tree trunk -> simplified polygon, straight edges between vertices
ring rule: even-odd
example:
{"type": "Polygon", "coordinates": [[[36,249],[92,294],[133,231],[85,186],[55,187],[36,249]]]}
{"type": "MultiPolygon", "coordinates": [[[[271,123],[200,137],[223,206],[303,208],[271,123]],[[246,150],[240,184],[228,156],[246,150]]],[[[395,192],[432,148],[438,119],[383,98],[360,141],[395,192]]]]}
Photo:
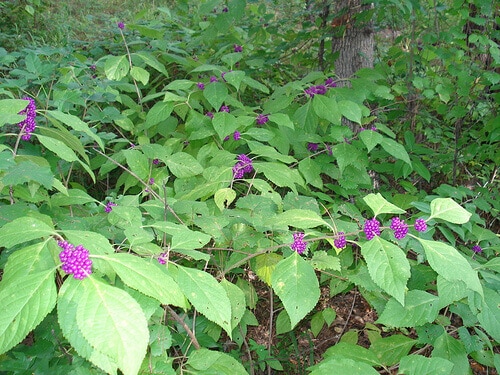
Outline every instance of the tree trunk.
{"type": "Polygon", "coordinates": [[[340,86],[349,85],[348,79],[352,77],[355,72],[360,69],[373,67],[374,50],[373,24],[371,17],[367,17],[367,11],[370,11],[371,5],[362,5],[367,3],[362,0],[338,0],[333,2],[332,7],[334,18],[332,25],[334,28],[334,33],[332,41],[332,52],[339,55],[334,64],[336,76],[341,79],[340,86]]]}

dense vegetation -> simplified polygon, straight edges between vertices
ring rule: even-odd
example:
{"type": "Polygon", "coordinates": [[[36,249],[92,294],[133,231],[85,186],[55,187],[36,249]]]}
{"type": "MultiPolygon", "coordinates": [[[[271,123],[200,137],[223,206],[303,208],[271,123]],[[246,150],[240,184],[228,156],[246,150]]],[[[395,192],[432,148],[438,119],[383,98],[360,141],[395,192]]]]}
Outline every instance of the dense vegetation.
{"type": "Polygon", "coordinates": [[[314,374],[407,374],[496,374],[500,368],[500,241],[499,234],[500,92],[499,8],[494,2],[482,0],[448,0],[441,2],[377,0],[373,9],[358,14],[360,19],[373,18],[377,40],[375,68],[361,70],[344,86],[335,74],[335,55],[328,46],[331,35],[357,25],[358,20],[338,26],[335,14],[324,13],[324,2],[230,0],[143,2],[127,7],[118,2],[98,3],[99,13],[87,16],[88,2],[29,0],[0,3],[0,41],[0,124],[3,128],[0,162],[0,372],[11,374],[314,374]],[[355,325],[351,319],[357,299],[366,310],[355,325]]]}

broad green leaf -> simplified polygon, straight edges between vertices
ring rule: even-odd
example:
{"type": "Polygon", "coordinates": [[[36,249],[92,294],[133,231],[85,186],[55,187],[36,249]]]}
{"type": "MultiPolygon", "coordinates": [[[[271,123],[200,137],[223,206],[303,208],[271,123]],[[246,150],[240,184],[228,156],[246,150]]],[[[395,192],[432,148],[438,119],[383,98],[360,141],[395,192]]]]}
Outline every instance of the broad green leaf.
{"type": "Polygon", "coordinates": [[[99,257],[108,262],[125,284],[134,289],[146,295],[156,299],[163,304],[177,306],[186,309],[187,307],[184,296],[176,282],[171,277],[149,261],[127,253],[116,253],[99,257]]]}
{"type": "Polygon", "coordinates": [[[319,189],[323,189],[323,181],[321,177],[321,165],[312,158],[305,158],[299,162],[298,167],[299,170],[302,175],[307,183],[319,189]]]}
{"type": "Polygon", "coordinates": [[[334,98],[331,98],[325,95],[315,95],[312,101],[314,110],[318,117],[322,118],[334,124],[340,125],[342,115],[339,106],[334,98]]]}
{"type": "Polygon", "coordinates": [[[2,99],[0,102],[0,126],[7,124],[5,123],[12,124],[16,124],[22,121],[26,118],[26,115],[18,115],[18,113],[26,108],[29,102],[23,99],[2,99]]]}
{"type": "Polygon", "coordinates": [[[338,103],[338,107],[342,116],[346,117],[349,120],[354,122],[358,124],[361,124],[362,111],[360,105],[354,102],[347,100],[343,100],[338,103]]]}
{"type": "Polygon", "coordinates": [[[81,120],[77,117],[73,115],[53,110],[55,111],[47,111],[46,113],[55,119],[69,126],[75,130],[82,132],[94,140],[99,146],[104,151],[104,144],[101,138],[90,129],[86,123],[81,120]]]}
{"type": "Polygon", "coordinates": [[[246,76],[243,78],[243,82],[249,86],[258,90],[266,94],[270,93],[269,92],[269,89],[263,84],[250,77],[246,76]]]}
{"type": "Polygon", "coordinates": [[[55,305],[57,294],[54,279],[55,270],[53,268],[48,270],[25,275],[15,283],[11,279],[9,283],[3,282],[0,283],[0,306],[3,306],[0,310],[0,353],[5,353],[24,339],[28,333],[37,327],[47,314],[51,312],[55,305]]]}
{"type": "Polygon", "coordinates": [[[209,350],[205,348],[201,348],[190,355],[186,364],[188,368],[186,371],[193,374],[222,375],[248,375],[245,369],[239,361],[225,353],[218,351],[209,350]]]}
{"type": "Polygon", "coordinates": [[[220,140],[223,140],[227,136],[233,133],[239,126],[234,115],[226,112],[219,112],[214,114],[212,121],[213,126],[218,135],[220,140]]]}
{"type": "Polygon", "coordinates": [[[124,375],[136,375],[146,354],[147,347],[149,340],[149,334],[146,317],[139,304],[127,293],[121,289],[111,286],[100,281],[92,275],[80,282],[84,286],[79,294],[76,318],[78,327],[84,337],[94,349],[105,355],[115,362],[124,375]]]}
{"type": "Polygon", "coordinates": [[[14,252],[9,256],[2,275],[0,285],[6,285],[10,283],[16,283],[23,279],[24,276],[33,273],[42,272],[55,269],[56,265],[53,257],[48,247],[48,242],[40,242],[21,249],[14,252]]]}
{"type": "MultiPolygon", "coordinates": [[[[240,89],[240,85],[245,76],[245,72],[241,71],[231,71],[227,73],[226,73],[224,77],[224,79],[238,90],[240,89]]],[[[221,58],[223,58],[229,55],[226,55],[221,58]]]]}
{"type": "Polygon", "coordinates": [[[172,239],[171,246],[172,250],[189,250],[202,248],[205,245],[211,240],[211,236],[201,232],[197,231],[193,231],[186,227],[182,225],[177,224],[168,222],[156,222],[150,226],[168,234],[172,235],[172,239]]]}
{"type": "Polygon", "coordinates": [[[374,213],[374,218],[380,214],[384,213],[403,214],[405,213],[405,211],[389,202],[379,193],[374,194],[372,193],[363,198],[366,204],[371,208],[374,213]]]}
{"type": "Polygon", "coordinates": [[[208,319],[223,328],[230,337],[232,336],[231,319],[231,304],[224,288],[217,281],[214,277],[206,272],[192,268],[178,266],[178,276],[177,281],[179,286],[185,295],[198,312],[202,314],[208,319]]]}
{"type": "Polygon", "coordinates": [[[219,189],[215,194],[214,196],[214,200],[218,208],[222,211],[226,208],[229,207],[236,197],[236,193],[233,189],[229,188],[222,188],[224,189],[219,189]]]}
{"type": "Polygon", "coordinates": [[[289,226],[304,229],[314,228],[319,226],[323,226],[331,228],[332,227],[315,212],[311,210],[301,209],[290,209],[272,218],[273,225],[284,226],[289,226]]]}
{"type": "Polygon", "coordinates": [[[341,143],[332,147],[332,152],[337,161],[341,175],[349,165],[352,165],[359,169],[359,165],[364,166],[367,158],[366,153],[361,152],[359,149],[347,143],[341,143]]]}
{"type": "Polygon", "coordinates": [[[439,299],[439,307],[443,308],[449,305],[454,302],[462,299],[467,297],[469,293],[467,286],[463,281],[456,280],[450,281],[439,275],[437,277],[437,288],[439,299]]]}
{"type": "Polygon", "coordinates": [[[332,375],[332,369],[335,369],[335,374],[363,375],[378,375],[379,373],[371,366],[364,362],[352,360],[352,359],[333,356],[332,357],[328,357],[319,363],[309,368],[310,372],[309,375],[332,375]]]}
{"type": "Polygon", "coordinates": [[[370,152],[374,147],[382,142],[383,138],[383,136],[379,133],[375,131],[367,130],[368,131],[363,131],[358,134],[359,137],[363,143],[366,147],[368,152],[370,152]]]}
{"type": "Polygon", "coordinates": [[[231,327],[233,330],[237,327],[241,320],[245,312],[246,308],[245,294],[239,287],[223,278],[220,284],[224,288],[229,299],[231,304],[231,327]]]}
{"type": "Polygon", "coordinates": [[[38,134],[35,133],[35,135],[41,144],[51,151],[55,153],[59,157],[64,160],[71,162],[78,160],[78,158],[74,151],[61,141],[56,139],[38,134]]]}
{"type": "Polygon", "coordinates": [[[366,363],[371,366],[380,366],[381,362],[373,352],[361,346],[345,342],[340,342],[327,349],[324,354],[324,358],[334,357],[339,358],[348,358],[353,360],[357,362],[362,362],[366,363]]]}
{"type": "Polygon", "coordinates": [[[370,347],[370,351],[375,354],[381,363],[386,366],[391,366],[399,362],[402,357],[406,356],[411,349],[417,342],[417,341],[400,334],[393,334],[391,336],[375,340],[370,347]]]}
{"type": "Polygon", "coordinates": [[[255,271],[257,275],[262,280],[267,284],[271,285],[272,276],[277,264],[284,258],[280,255],[275,253],[268,253],[257,256],[255,259],[255,271]]]}
{"type": "Polygon", "coordinates": [[[7,224],[0,228],[0,246],[8,248],[12,247],[18,244],[33,240],[38,238],[50,236],[56,233],[54,229],[38,219],[31,217],[20,217],[7,224]]]}
{"type": "Polygon", "coordinates": [[[377,322],[392,327],[414,327],[433,322],[437,317],[439,310],[439,298],[427,292],[419,290],[411,290],[407,293],[404,306],[393,298],[388,301],[384,309],[377,322]]]}
{"type": "Polygon", "coordinates": [[[146,120],[144,126],[145,129],[149,129],[149,128],[162,122],[168,119],[174,108],[175,104],[171,102],[165,102],[161,101],[154,104],[148,112],[147,111],[146,120]]]}
{"type": "Polygon", "coordinates": [[[462,342],[454,338],[445,332],[434,341],[433,346],[432,357],[444,358],[454,364],[451,374],[456,375],[469,375],[471,372],[470,366],[465,348],[462,342]]]}
{"type": "Polygon", "coordinates": [[[310,262],[313,267],[318,270],[330,270],[341,271],[340,258],[329,255],[324,251],[320,250],[316,250],[314,253],[310,262]]]}
{"type": "Polygon", "coordinates": [[[30,160],[22,161],[9,168],[2,179],[3,185],[21,185],[27,182],[31,182],[33,181],[43,186],[48,190],[52,187],[54,179],[54,175],[49,166],[42,166],[35,163],[30,160]]]}
{"type": "Polygon", "coordinates": [[[261,144],[260,142],[251,141],[247,141],[247,144],[250,149],[252,154],[263,157],[273,160],[277,160],[286,163],[293,163],[297,161],[294,157],[288,155],[284,155],[279,152],[273,147],[261,144]]]}
{"type": "Polygon", "coordinates": [[[456,224],[463,224],[469,221],[472,214],[466,210],[453,200],[450,198],[437,198],[432,201],[430,205],[431,211],[431,215],[428,220],[435,219],[440,219],[456,224]]]}
{"type": "Polygon", "coordinates": [[[393,140],[389,138],[384,137],[381,143],[380,143],[383,149],[388,153],[397,159],[401,160],[408,164],[410,166],[412,165],[408,154],[404,146],[393,140]]]}
{"type": "Polygon", "coordinates": [[[166,163],[169,169],[174,176],[181,178],[185,178],[195,176],[203,172],[203,168],[195,158],[189,154],[183,152],[179,152],[172,155],[167,159],[166,163]]]}
{"type": "Polygon", "coordinates": [[[143,85],[147,85],[149,81],[150,75],[146,70],[140,67],[134,66],[130,69],[130,73],[133,78],[137,81],[141,82],[143,85]]]}
{"type": "Polygon", "coordinates": [[[88,249],[91,254],[98,255],[112,254],[115,250],[111,245],[108,239],[101,234],[96,232],[89,231],[71,230],[63,230],[62,232],[69,242],[76,245],[81,244],[87,249],[88,249]]]}
{"type": "Polygon", "coordinates": [[[311,331],[314,337],[317,337],[323,327],[325,322],[324,321],[321,311],[316,313],[315,313],[310,320],[310,323],[311,331]]]}
{"type": "Polygon", "coordinates": [[[127,75],[130,69],[130,65],[128,59],[126,55],[120,56],[109,56],[106,60],[104,68],[106,76],[109,80],[114,81],[119,81],[127,75]]]}
{"type": "Polygon", "coordinates": [[[280,187],[288,187],[296,193],[296,185],[304,186],[304,181],[296,169],[291,169],[287,166],[283,164],[279,163],[271,162],[260,162],[256,163],[252,163],[257,172],[262,173],[273,183],[280,187]]]}
{"type": "Polygon", "coordinates": [[[63,284],[60,290],[57,303],[58,322],[64,336],[80,356],[87,359],[95,365],[105,371],[106,373],[116,375],[118,367],[116,362],[106,355],[92,347],[82,334],[77,323],[77,318],[78,304],[81,296],[84,292],[84,288],[79,280],[72,278],[68,278],[63,284]]]}
{"type": "Polygon", "coordinates": [[[481,295],[483,295],[483,289],[478,277],[477,271],[473,270],[468,261],[453,247],[442,242],[426,240],[419,238],[417,238],[423,246],[427,260],[432,268],[440,275],[449,281],[463,281],[469,289],[477,292],[481,295]]]}
{"type": "Polygon", "coordinates": [[[318,280],[312,266],[298,255],[299,254],[295,252],[278,263],[271,277],[271,282],[273,289],[282,302],[290,318],[291,326],[295,327],[299,321],[303,319],[314,307],[319,299],[320,293],[318,280]]]}
{"type": "Polygon", "coordinates": [[[477,317],[482,326],[490,336],[494,338],[495,341],[500,342],[500,296],[498,292],[493,290],[489,288],[484,288],[484,298],[482,301],[482,308],[477,317]]]}
{"type": "Polygon", "coordinates": [[[500,259],[499,257],[495,257],[487,262],[480,267],[483,268],[487,268],[495,271],[500,273],[500,259]]]}
{"type": "Polygon", "coordinates": [[[164,64],[160,63],[153,55],[149,53],[144,51],[140,51],[133,54],[135,56],[137,56],[145,62],[146,64],[155,69],[161,73],[166,77],[170,76],[165,68],[164,64]]]}
{"type": "Polygon", "coordinates": [[[119,205],[114,207],[113,207],[112,211],[107,215],[108,220],[110,224],[115,225],[123,229],[127,229],[131,226],[142,226],[142,214],[140,210],[136,207],[130,206],[125,206],[119,205]]]}
{"type": "Polygon", "coordinates": [[[405,305],[405,300],[406,284],[411,275],[410,272],[410,266],[405,254],[399,247],[377,236],[369,241],[361,244],[361,252],[367,264],[370,275],[374,282],[387,293],[395,298],[401,305],[405,305]]]}
{"type": "Polygon", "coordinates": [[[399,373],[407,375],[453,375],[453,363],[443,358],[435,357],[430,358],[419,355],[412,354],[402,358],[399,365],[399,373]]]}
{"type": "Polygon", "coordinates": [[[150,161],[141,151],[133,149],[122,150],[124,154],[128,165],[131,171],[137,175],[140,178],[144,180],[149,176],[150,170],[150,161]]]}
{"type": "Polygon", "coordinates": [[[270,121],[275,123],[280,126],[288,127],[289,128],[294,129],[294,125],[293,123],[287,114],[281,113],[275,113],[268,116],[270,121]]]}
{"type": "Polygon", "coordinates": [[[219,111],[220,108],[226,99],[228,95],[228,91],[226,85],[220,82],[213,82],[208,84],[203,91],[203,95],[212,106],[215,111],[219,111]]]}
{"type": "Polygon", "coordinates": [[[167,91],[168,92],[165,92],[163,100],[165,102],[186,102],[187,100],[187,98],[183,96],[180,96],[171,92],[167,91]]]}
{"type": "Polygon", "coordinates": [[[98,201],[89,195],[84,191],[80,189],[68,189],[67,194],[61,193],[57,193],[51,196],[50,200],[52,205],[57,207],[58,206],[81,205],[92,202],[96,202],[98,201]]]}

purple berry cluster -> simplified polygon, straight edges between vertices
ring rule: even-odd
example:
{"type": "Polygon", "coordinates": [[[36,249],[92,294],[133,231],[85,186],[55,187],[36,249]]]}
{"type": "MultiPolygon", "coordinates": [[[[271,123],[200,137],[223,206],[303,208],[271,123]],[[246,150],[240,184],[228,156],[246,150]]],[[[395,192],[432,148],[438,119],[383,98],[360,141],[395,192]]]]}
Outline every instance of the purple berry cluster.
{"type": "Polygon", "coordinates": [[[421,232],[425,232],[427,229],[427,225],[424,219],[418,218],[420,219],[416,219],[415,222],[414,227],[416,231],[421,232]]]}
{"type": "Polygon", "coordinates": [[[92,274],[92,260],[89,259],[89,251],[81,245],[75,246],[71,244],[66,241],[58,241],[58,246],[64,249],[59,253],[59,257],[62,263],[62,269],[65,273],[69,274],[73,274],[73,278],[81,280],[92,274]]]}
{"type": "Polygon", "coordinates": [[[307,149],[311,152],[316,152],[318,149],[319,145],[316,143],[308,143],[307,145],[307,149]]]}
{"type": "Polygon", "coordinates": [[[236,53],[241,52],[243,51],[243,47],[240,45],[234,44],[234,52],[236,53]]]}
{"type": "Polygon", "coordinates": [[[112,202],[108,202],[105,207],[104,210],[106,213],[110,213],[112,211],[112,207],[117,206],[117,204],[112,202]]]}
{"type": "Polygon", "coordinates": [[[296,251],[299,255],[303,254],[306,249],[307,245],[307,244],[303,239],[305,234],[301,232],[297,232],[293,234],[293,242],[290,246],[292,250],[296,251]]]}
{"type": "Polygon", "coordinates": [[[18,123],[18,125],[22,132],[22,139],[26,141],[29,140],[36,127],[36,120],[35,122],[36,114],[36,105],[34,99],[27,97],[23,97],[23,99],[29,101],[27,107],[23,110],[18,113],[21,115],[26,115],[26,118],[22,121],[18,123]]]}
{"type": "Polygon", "coordinates": [[[339,249],[341,249],[345,248],[347,244],[345,234],[344,232],[340,232],[339,231],[338,236],[334,241],[334,246],[339,249]]]}
{"type": "Polygon", "coordinates": [[[269,120],[269,119],[268,115],[260,114],[258,114],[256,120],[257,125],[262,125],[268,122],[269,120]]]}
{"type": "Polygon", "coordinates": [[[118,22],[117,25],[120,30],[123,30],[125,28],[125,24],[122,22],[118,22]]]}
{"type": "Polygon", "coordinates": [[[327,91],[329,88],[333,88],[337,86],[333,79],[331,77],[326,80],[324,84],[312,86],[304,90],[307,95],[311,98],[312,98],[316,95],[324,95],[327,91]]]}
{"type": "Polygon", "coordinates": [[[254,170],[252,162],[253,161],[244,154],[240,154],[237,159],[238,159],[238,161],[233,168],[233,177],[236,179],[242,179],[245,173],[250,173],[254,170]]]}
{"type": "Polygon", "coordinates": [[[364,229],[363,229],[366,236],[367,240],[371,240],[372,239],[376,236],[380,236],[380,223],[376,218],[372,218],[374,219],[366,220],[364,225],[364,229]]]}
{"type": "Polygon", "coordinates": [[[482,250],[481,246],[477,245],[475,245],[472,247],[472,251],[477,254],[482,252],[482,250]]]}
{"type": "Polygon", "coordinates": [[[402,220],[397,217],[393,217],[391,220],[390,230],[391,228],[394,232],[394,234],[395,238],[399,240],[404,238],[407,235],[408,231],[408,225],[402,220]]]}
{"type": "Polygon", "coordinates": [[[163,265],[166,264],[167,258],[167,253],[165,252],[159,255],[157,259],[159,263],[163,265]]]}

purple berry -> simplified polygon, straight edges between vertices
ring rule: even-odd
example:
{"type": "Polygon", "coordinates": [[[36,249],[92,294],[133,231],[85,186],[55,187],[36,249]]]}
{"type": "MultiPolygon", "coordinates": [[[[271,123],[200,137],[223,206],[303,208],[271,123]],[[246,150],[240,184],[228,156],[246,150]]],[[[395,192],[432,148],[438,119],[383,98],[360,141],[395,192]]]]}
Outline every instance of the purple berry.
{"type": "Polygon", "coordinates": [[[268,122],[269,120],[269,119],[268,115],[258,114],[256,120],[256,122],[258,125],[262,125],[268,122]]]}
{"type": "Polygon", "coordinates": [[[79,245],[75,247],[71,244],[66,241],[59,241],[58,245],[62,250],[59,255],[60,260],[63,263],[61,268],[65,273],[69,274],[73,274],[73,278],[81,280],[92,274],[92,260],[89,259],[89,251],[82,246],[84,245],[79,245]]]}
{"type": "Polygon", "coordinates": [[[334,241],[334,246],[339,249],[341,249],[345,248],[347,243],[346,242],[345,234],[344,232],[340,232],[339,231],[338,236],[334,241]]]}
{"type": "Polygon", "coordinates": [[[368,241],[372,239],[376,236],[380,236],[380,223],[377,219],[373,218],[374,219],[367,220],[365,221],[364,228],[364,232],[368,241]]]}
{"type": "Polygon", "coordinates": [[[475,245],[472,247],[472,251],[477,254],[482,252],[482,250],[481,246],[477,245],[475,245]]]}
{"type": "Polygon", "coordinates": [[[293,234],[293,242],[290,246],[292,250],[296,251],[299,255],[303,254],[306,249],[307,245],[307,243],[303,240],[304,236],[304,233],[298,232],[293,234]]]}
{"type": "Polygon", "coordinates": [[[418,218],[420,219],[416,219],[414,226],[415,230],[416,230],[419,232],[425,232],[427,229],[427,225],[424,219],[418,218]]]}
{"type": "Polygon", "coordinates": [[[391,219],[391,223],[390,227],[394,232],[394,234],[395,238],[399,240],[404,238],[407,235],[408,231],[408,225],[403,221],[405,220],[401,220],[397,217],[394,217],[391,219]]]}

